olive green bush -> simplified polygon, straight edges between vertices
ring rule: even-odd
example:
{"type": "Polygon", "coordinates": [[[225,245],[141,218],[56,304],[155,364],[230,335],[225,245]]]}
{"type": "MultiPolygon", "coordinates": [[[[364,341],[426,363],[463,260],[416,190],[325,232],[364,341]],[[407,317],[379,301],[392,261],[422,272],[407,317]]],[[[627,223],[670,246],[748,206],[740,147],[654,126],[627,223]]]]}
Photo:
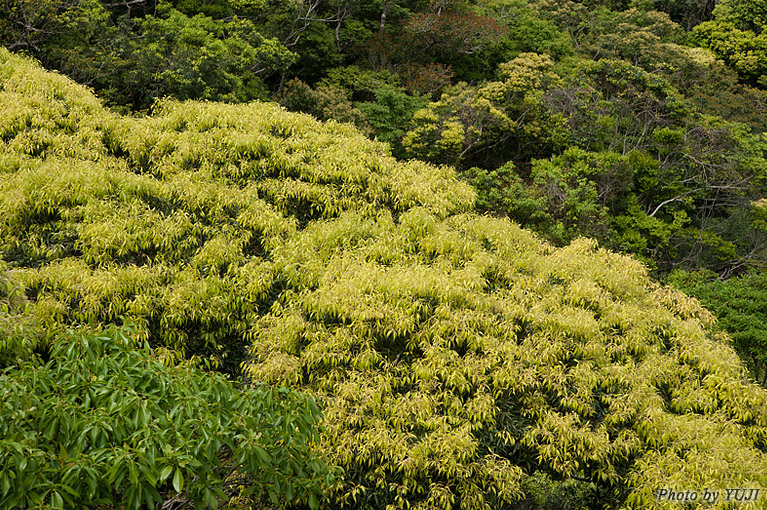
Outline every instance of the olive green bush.
{"type": "Polygon", "coordinates": [[[506,221],[459,214],[442,221],[420,208],[401,215],[397,224],[387,217],[366,219],[354,214],[313,226],[278,251],[277,263],[304,269],[294,274],[295,285],[255,327],[249,374],[274,384],[284,384],[310,391],[326,403],[326,450],[347,470],[344,489],[335,494],[332,507],[511,508],[528,473],[540,470],[560,480],[579,479],[596,484],[603,506],[652,508],[657,488],[764,485],[767,405],[764,391],[747,381],[740,360],[724,340],[710,332],[714,317],[684,295],[653,283],[640,263],[596,248],[593,242],[581,240],[563,249],[553,249],[506,221]],[[340,238],[354,243],[353,250],[329,249],[340,238]]]}
{"type": "Polygon", "coordinates": [[[169,360],[197,357],[233,375],[242,368],[247,381],[293,388],[323,403],[321,453],[345,471],[342,481],[325,492],[325,508],[502,509],[541,499],[539,481],[551,481],[552,495],[572,494],[607,508],[654,508],[656,489],[763,487],[767,484],[767,393],[747,380],[746,370],[706,310],[683,294],[653,282],[641,262],[608,252],[584,238],[557,249],[510,222],[471,213],[476,194],[450,168],[392,159],[388,146],[367,140],[351,127],[288,113],[274,105],[159,102],[150,117],[122,118],[108,112],[85,90],[4,51],[0,55],[0,211],[0,254],[12,282],[27,298],[23,313],[39,338],[59,342],[52,332],[68,327],[136,323],[135,341],[148,343],[169,360]]]}

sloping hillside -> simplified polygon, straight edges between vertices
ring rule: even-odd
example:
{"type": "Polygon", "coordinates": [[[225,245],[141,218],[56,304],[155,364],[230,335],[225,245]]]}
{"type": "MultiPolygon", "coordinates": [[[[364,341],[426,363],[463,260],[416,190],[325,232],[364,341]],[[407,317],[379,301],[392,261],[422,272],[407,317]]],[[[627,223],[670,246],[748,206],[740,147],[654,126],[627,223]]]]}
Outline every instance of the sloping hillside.
{"type": "Polygon", "coordinates": [[[539,471],[554,480],[580,483],[600,505],[651,508],[658,489],[695,490],[767,486],[767,392],[747,382],[741,363],[724,338],[712,334],[713,317],[688,297],[652,282],[639,262],[599,249],[587,239],[557,250],[511,223],[470,213],[475,194],[450,169],[417,162],[399,163],[387,155],[388,147],[368,141],[349,126],[320,123],[269,104],[159,103],[149,118],[123,118],[107,112],[87,90],[3,50],[0,54],[0,244],[1,298],[11,304],[0,309],[0,360],[18,355],[65,327],[136,323],[136,341],[147,340],[167,356],[201,357],[225,372],[276,385],[289,385],[323,401],[325,436],[319,447],[346,471],[343,481],[324,503],[328,508],[512,509],[529,491],[530,476],[539,471]]]}

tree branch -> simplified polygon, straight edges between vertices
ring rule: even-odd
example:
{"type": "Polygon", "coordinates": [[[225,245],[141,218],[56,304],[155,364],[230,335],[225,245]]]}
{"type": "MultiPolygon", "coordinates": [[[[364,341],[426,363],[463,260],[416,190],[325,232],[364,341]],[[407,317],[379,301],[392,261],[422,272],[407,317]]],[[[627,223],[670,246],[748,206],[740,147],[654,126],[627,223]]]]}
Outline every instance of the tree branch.
{"type": "Polygon", "coordinates": [[[653,211],[653,212],[648,215],[650,217],[654,217],[661,208],[666,205],[673,202],[681,200],[682,198],[691,194],[702,190],[702,188],[697,188],[693,190],[689,190],[674,197],[670,199],[664,201],[659,204],[653,211]]]}

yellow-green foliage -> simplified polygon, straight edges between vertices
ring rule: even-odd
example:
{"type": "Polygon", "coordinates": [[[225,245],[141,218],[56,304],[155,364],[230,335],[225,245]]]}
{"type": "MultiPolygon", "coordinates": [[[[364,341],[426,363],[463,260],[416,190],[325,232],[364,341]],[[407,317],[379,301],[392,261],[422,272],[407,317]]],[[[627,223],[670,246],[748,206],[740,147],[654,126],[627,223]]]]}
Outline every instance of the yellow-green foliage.
{"type": "Polygon", "coordinates": [[[349,126],[337,124],[323,126],[308,117],[288,114],[275,105],[255,104],[232,107],[217,104],[168,102],[156,105],[154,117],[138,119],[120,118],[108,112],[83,88],[4,51],[0,55],[0,126],[4,143],[0,149],[0,251],[36,301],[32,311],[47,331],[57,324],[106,324],[123,316],[139,324],[139,338],[221,362],[232,372],[242,360],[248,332],[272,294],[280,293],[283,277],[275,273],[270,253],[310,221],[334,218],[344,211],[373,214],[382,209],[396,214],[420,205],[441,217],[471,207],[474,192],[457,182],[451,170],[413,162],[402,166],[386,154],[387,146],[370,142],[349,126]]]}
{"type": "Polygon", "coordinates": [[[555,478],[587,479],[598,485],[603,504],[651,509],[656,489],[753,488],[767,486],[767,394],[748,382],[734,350],[712,332],[713,318],[692,299],[652,282],[639,262],[601,250],[585,239],[557,250],[512,223],[469,213],[475,195],[448,168],[393,161],[384,145],[370,142],[346,125],[320,123],[266,104],[159,103],[150,118],[120,118],[105,111],[82,89],[6,52],[0,52],[0,126],[5,144],[0,147],[0,250],[6,274],[27,291],[26,316],[44,332],[71,325],[101,325],[125,318],[139,325],[140,340],[221,362],[233,372],[250,345],[245,374],[254,379],[311,392],[324,402],[325,451],[347,474],[325,505],[332,508],[496,509],[516,504],[527,476],[539,468],[555,478]]]}
{"type": "Polygon", "coordinates": [[[498,508],[517,494],[524,467],[535,464],[561,477],[584,476],[614,490],[615,497],[639,508],[652,507],[657,488],[763,486],[767,480],[766,442],[767,408],[764,391],[746,382],[739,359],[723,339],[711,336],[712,316],[688,297],[650,282],[643,267],[633,260],[598,249],[585,239],[563,249],[552,249],[508,222],[463,214],[442,221],[420,208],[400,216],[398,225],[387,218],[366,221],[352,214],[306,230],[277,251],[276,263],[304,269],[292,277],[304,288],[284,296],[254,327],[252,376],[272,383],[304,387],[326,401],[326,449],[347,469],[347,481],[335,504],[363,501],[376,509],[383,502],[420,508],[498,508]],[[330,251],[322,247],[340,234],[361,239],[355,249],[330,251]]]}
{"type": "Polygon", "coordinates": [[[0,368],[11,362],[14,358],[28,354],[36,347],[35,343],[34,327],[30,317],[24,314],[28,302],[24,293],[24,289],[8,270],[7,265],[4,261],[0,259],[0,368]]]}

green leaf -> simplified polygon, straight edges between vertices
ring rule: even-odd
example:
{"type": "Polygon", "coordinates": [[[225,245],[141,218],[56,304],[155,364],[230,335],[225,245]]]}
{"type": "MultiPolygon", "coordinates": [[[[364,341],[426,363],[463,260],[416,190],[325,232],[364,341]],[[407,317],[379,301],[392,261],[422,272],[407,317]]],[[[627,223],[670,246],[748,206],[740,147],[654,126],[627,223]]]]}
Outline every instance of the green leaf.
{"type": "Polygon", "coordinates": [[[256,454],[261,461],[262,461],[263,465],[268,465],[270,462],[270,457],[268,453],[262,448],[261,447],[256,445],[253,448],[256,454]]]}
{"type": "Polygon", "coordinates": [[[180,494],[183,489],[184,480],[183,475],[180,468],[175,470],[172,483],[175,491],[180,494]]]}
{"type": "Polygon", "coordinates": [[[54,509],[63,509],[64,504],[62,496],[57,492],[52,492],[51,495],[51,507],[54,509]]]}
{"type": "Polygon", "coordinates": [[[204,500],[206,505],[215,509],[218,508],[218,501],[214,494],[208,489],[205,490],[204,500]]]}
{"type": "Polygon", "coordinates": [[[166,480],[171,474],[173,471],[173,466],[167,465],[169,466],[165,466],[161,472],[159,480],[162,481],[166,480]]]}
{"type": "Polygon", "coordinates": [[[2,477],[0,477],[0,485],[2,488],[2,494],[4,498],[7,495],[9,491],[11,486],[9,477],[6,471],[4,471],[2,475],[2,477]]]}
{"type": "Polygon", "coordinates": [[[309,495],[308,502],[309,506],[312,510],[316,510],[319,506],[319,503],[317,498],[314,492],[310,492],[309,495]]]}

